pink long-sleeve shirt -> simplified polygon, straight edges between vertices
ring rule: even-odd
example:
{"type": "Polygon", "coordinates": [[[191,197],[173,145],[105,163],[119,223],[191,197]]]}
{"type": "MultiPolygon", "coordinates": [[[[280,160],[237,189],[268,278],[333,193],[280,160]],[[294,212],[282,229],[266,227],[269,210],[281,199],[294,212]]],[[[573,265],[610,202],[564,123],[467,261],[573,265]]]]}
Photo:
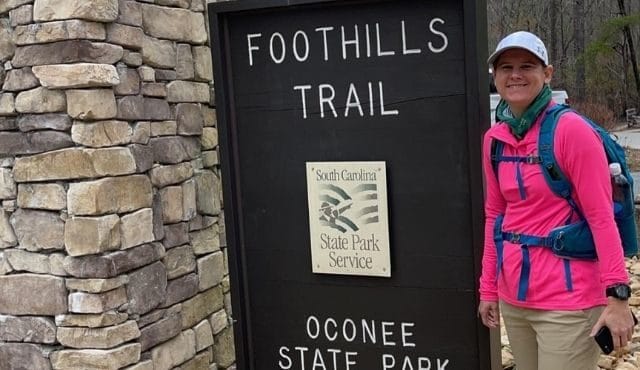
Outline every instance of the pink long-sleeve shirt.
{"type": "Polygon", "coordinates": [[[495,175],[490,158],[492,140],[496,139],[505,143],[503,153],[507,156],[525,156],[538,154],[537,146],[542,114],[519,142],[511,133],[508,125],[503,123],[492,127],[484,136],[483,151],[483,168],[486,182],[485,215],[485,237],[480,284],[481,300],[492,301],[502,300],[512,305],[529,308],[549,310],[570,310],[585,309],[600,305],[606,305],[605,288],[613,284],[628,281],[620,238],[613,218],[611,180],[603,147],[599,136],[580,116],[572,112],[562,114],[554,133],[554,153],[559,166],[572,184],[572,196],[582,211],[592,231],[598,257],[598,261],[570,260],[570,266],[573,289],[569,292],[565,280],[564,262],[545,247],[529,247],[531,266],[529,285],[525,301],[518,301],[517,295],[523,256],[520,245],[504,241],[503,266],[496,280],[497,258],[493,234],[496,216],[504,214],[503,230],[531,235],[546,236],[554,228],[565,224],[567,219],[572,216],[572,210],[567,201],[555,195],[545,181],[540,164],[501,162],[498,171],[499,183],[495,175]],[[517,165],[521,168],[522,180],[526,196],[522,200],[515,175],[517,165]]]}

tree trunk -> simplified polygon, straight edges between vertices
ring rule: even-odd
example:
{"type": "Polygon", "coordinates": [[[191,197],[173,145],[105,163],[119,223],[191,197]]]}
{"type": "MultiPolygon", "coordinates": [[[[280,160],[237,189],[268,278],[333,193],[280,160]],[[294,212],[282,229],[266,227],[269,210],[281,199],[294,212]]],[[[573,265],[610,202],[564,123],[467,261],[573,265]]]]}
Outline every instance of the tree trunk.
{"type": "Polygon", "coordinates": [[[586,85],[585,78],[585,63],[583,55],[585,47],[584,0],[574,0],[573,15],[574,47],[575,69],[575,88],[576,92],[575,94],[577,102],[585,100],[586,85]]]}
{"type": "MultiPolygon", "coordinates": [[[[627,24],[624,28],[624,34],[628,47],[629,55],[633,71],[634,78],[636,87],[636,106],[640,100],[640,77],[638,69],[633,39],[631,33],[630,28],[627,24]]],[[[626,10],[624,0],[618,0],[618,4],[621,16],[626,16],[626,10]]]]}
{"type": "Polygon", "coordinates": [[[558,22],[558,15],[560,12],[560,0],[551,0],[551,5],[549,10],[550,16],[550,46],[550,58],[554,66],[559,67],[555,71],[557,81],[562,81],[562,76],[560,66],[560,53],[558,31],[559,31],[558,22]]]}

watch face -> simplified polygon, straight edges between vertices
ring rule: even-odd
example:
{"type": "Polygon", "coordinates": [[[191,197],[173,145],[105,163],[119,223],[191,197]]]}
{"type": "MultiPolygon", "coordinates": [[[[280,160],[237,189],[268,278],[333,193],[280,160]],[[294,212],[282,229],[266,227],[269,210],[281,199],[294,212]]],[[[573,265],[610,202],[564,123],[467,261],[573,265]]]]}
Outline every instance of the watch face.
{"type": "Polygon", "coordinates": [[[626,299],[629,298],[630,294],[630,290],[629,286],[625,285],[619,285],[615,287],[615,292],[617,297],[622,299],[626,299]]]}

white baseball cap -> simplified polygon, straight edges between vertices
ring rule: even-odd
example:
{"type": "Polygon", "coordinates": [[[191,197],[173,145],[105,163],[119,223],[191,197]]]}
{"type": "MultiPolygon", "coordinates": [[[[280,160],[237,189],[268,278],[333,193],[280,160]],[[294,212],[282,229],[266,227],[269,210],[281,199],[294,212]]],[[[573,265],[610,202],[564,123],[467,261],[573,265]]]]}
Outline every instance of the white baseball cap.
{"type": "Polygon", "coordinates": [[[510,34],[501,40],[494,51],[488,59],[488,63],[492,66],[498,58],[504,51],[517,48],[529,51],[541,60],[546,67],[549,63],[547,50],[542,40],[532,33],[524,31],[519,31],[510,34]]]}

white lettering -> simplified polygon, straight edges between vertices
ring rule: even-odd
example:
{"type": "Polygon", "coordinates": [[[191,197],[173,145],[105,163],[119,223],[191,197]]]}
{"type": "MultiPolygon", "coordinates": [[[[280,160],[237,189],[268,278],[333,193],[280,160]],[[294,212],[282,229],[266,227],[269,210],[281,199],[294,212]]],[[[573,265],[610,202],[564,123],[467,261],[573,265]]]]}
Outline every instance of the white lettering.
{"type": "Polygon", "coordinates": [[[369,325],[367,321],[368,320],[362,319],[362,331],[363,343],[367,343],[367,335],[372,344],[376,343],[375,321],[371,319],[371,326],[367,326],[369,325]]]}
{"type": "Polygon", "coordinates": [[[394,346],[397,344],[396,343],[390,340],[388,340],[388,336],[392,336],[393,332],[387,330],[387,327],[391,327],[395,324],[392,322],[382,322],[381,325],[382,329],[382,333],[383,345],[386,346],[394,346]]]}
{"type": "Polygon", "coordinates": [[[318,319],[314,316],[309,316],[307,320],[306,327],[307,335],[312,339],[316,339],[319,337],[320,331],[320,327],[318,319]],[[312,334],[310,325],[312,322],[315,328],[315,334],[312,334]]]}
{"type": "Polygon", "coordinates": [[[421,53],[421,49],[407,49],[405,22],[404,20],[401,21],[402,37],[403,51],[403,55],[412,54],[417,54],[421,53]]]}
{"type": "Polygon", "coordinates": [[[294,349],[298,351],[300,354],[300,366],[301,364],[300,370],[304,370],[305,368],[304,353],[309,350],[308,349],[307,347],[295,347],[294,349]]]}
{"type": "Polygon", "coordinates": [[[448,39],[445,33],[438,31],[434,28],[434,24],[437,22],[438,23],[444,24],[446,22],[440,18],[435,18],[430,21],[429,27],[430,31],[436,35],[440,36],[443,40],[443,45],[439,48],[435,48],[431,42],[428,43],[429,49],[434,53],[440,53],[447,49],[448,43],[448,39]]]}
{"type": "Polygon", "coordinates": [[[345,111],[344,116],[348,118],[350,108],[357,108],[361,117],[364,116],[364,113],[358,96],[355,87],[353,83],[351,83],[349,87],[347,102],[345,107],[345,111]],[[354,99],[353,103],[352,99],[354,99]]]}
{"type": "Polygon", "coordinates": [[[366,46],[366,55],[368,58],[371,57],[371,42],[370,29],[369,24],[365,24],[365,28],[366,46]]]}
{"type": "Polygon", "coordinates": [[[409,357],[410,356],[405,356],[403,363],[402,370],[413,370],[413,366],[409,357]]]}
{"type": "Polygon", "coordinates": [[[326,369],[322,355],[319,349],[316,349],[315,352],[312,370],[316,370],[317,365],[318,366],[321,366],[321,369],[326,370],[326,369]]]}
{"type": "Polygon", "coordinates": [[[380,105],[380,113],[382,116],[389,115],[398,115],[400,111],[396,110],[388,110],[390,111],[385,110],[384,102],[383,85],[382,81],[379,81],[379,85],[380,105]]]}
{"type": "Polygon", "coordinates": [[[251,42],[252,38],[260,37],[262,36],[261,32],[256,34],[248,34],[247,37],[248,47],[249,61],[249,65],[252,66],[253,64],[253,55],[252,51],[255,50],[259,50],[259,46],[253,46],[251,42]]]}
{"type": "Polygon", "coordinates": [[[279,352],[280,356],[287,361],[287,362],[286,366],[282,361],[278,361],[278,362],[280,369],[285,370],[291,369],[292,363],[291,358],[284,352],[289,352],[288,348],[284,346],[281,346],[279,352]]]}
{"type": "Polygon", "coordinates": [[[418,364],[418,370],[431,370],[431,362],[429,358],[421,357],[419,357],[418,364]],[[426,361],[426,367],[423,367],[423,361],[426,361]]]}
{"type": "Polygon", "coordinates": [[[283,62],[285,58],[286,52],[285,42],[283,37],[281,33],[276,32],[271,36],[270,41],[270,54],[272,59],[275,63],[279,64],[283,62]],[[281,54],[280,58],[276,58],[274,54],[274,39],[277,38],[280,40],[281,54]]]}
{"type": "Polygon", "coordinates": [[[327,349],[327,353],[328,352],[332,353],[333,363],[333,369],[336,370],[338,369],[337,364],[337,356],[335,356],[339,353],[341,353],[341,350],[335,349],[327,349]]]}
{"type": "Polygon", "coordinates": [[[380,28],[379,23],[376,23],[376,30],[377,50],[377,55],[380,56],[390,56],[395,55],[395,51],[382,51],[381,43],[380,28]]]}
{"type": "Polygon", "coordinates": [[[300,62],[303,62],[307,60],[309,55],[309,40],[305,32],[300,30],[299,30],[294,34],[293,41],[293,50],[295,58],[300,62]],[[305,49],[303,56],[300,56],[299,52],[298,51],[298,47],[297,39],[299,35],[302,35],[304,41],[305,49]]]}
{"type": "Polygon", "coordinates": [[[403,347],[416,347],[415,343],[409,342],[407,341],[407,337],[413,336],[413,333],[408,331],[407,327],[413,327],[416,325],[413,323],[408,323],[403,322],[401,325],[402,341],[403,347]]]}
{"type": "Polygon", "coordinates": [[[329,84],[320,84],[319,87],[319,101],[320,105],[321,117],[323,118],[325,117],[324,104],[328,104],[335,118],[339,117],[333,104],[333,100],[335,97],[335,91],[333,87],[329,84]],[[325,88],[330,91],[330,94],[327,98],[324,93],[325,88]]]}
{"type": "Polygon", "coordinates": [[[332,318],[327,318],[324,325],[324,329],[325,337],[330,341],[335,341],[338,335],[337,332],[337,325],[336,321],[332,318]],[[333,324],[333,331],[334,335],[332,337],[329,333],[329,324],[333,324]]]}
{"type": "Polygon", "coordinates": [[[438,359],[437,360],[437,364],[438,370],[446,370],[446,366],[448,365],[449,361],[448,359],[445,359],[443,363],[439,362],[442,360],[438,359]]]}
{"type": "Polygon", "coordinates": [[[358,353],[356,352],[346,352],[345,354],[346,370],[348,370],[351,368],[350,365],[356,365],[356,361],[351,359],[351,356],[357,356],[358,353]]]}
{"type": "Polygon", "coordinates": [[[368,82],[369,104],[369,110],[370,116],[374,116],[374,103],[373,90],[373,86],[371,82],[368,82]]]}
{"type": "Polygon", "coordinates": [[[383,369],[392,369],[395,365],[395,359],[393,355],[387,354],[383,354],[382,359],[383,365],[383,369]]]}
{"type": "Polygon", "coordinates": [[[298,86],[294,86],[294,90],[300,90],[301,92],[301,99],[303,111],[303,118],[305,119],[307,118],[306,97],[306,90],[307,90],[311,89],[312,85],[296,85],[298,86]]]}
{"type": "Polygon", "coordinates": [[[317,32],[322,32],[323,41],[324,47],[324,60],[328,62],[328,51],[327,32],[331,31],[335,28],[333,27],[322,27],[314,29],[317,32]]]}
{"type": "Polygon", "coordinates": [[[342,328],[342,333],[345,340],[349,342],[353,342],[355,339],[357,334],[356,333],[356,328],[355,324],[352,319],[347,318],[343,323],[342,328]],[[348,335],[347,330],[347,326],[350,326],[351,334],[350,336],[348,335]]]}
{"type": "Polygon", "coordinates": [[[355,38],[350,40],[347,40],[345,34],[344,26],[341,26],[342,44],[343,59],[347,60],[347,51],[346,49],[347,45],[353,45],[355,46],[356,58],[360,58],[359,37],[358,30],[358,26],[354,24],[354,28],[355,38]]]}

